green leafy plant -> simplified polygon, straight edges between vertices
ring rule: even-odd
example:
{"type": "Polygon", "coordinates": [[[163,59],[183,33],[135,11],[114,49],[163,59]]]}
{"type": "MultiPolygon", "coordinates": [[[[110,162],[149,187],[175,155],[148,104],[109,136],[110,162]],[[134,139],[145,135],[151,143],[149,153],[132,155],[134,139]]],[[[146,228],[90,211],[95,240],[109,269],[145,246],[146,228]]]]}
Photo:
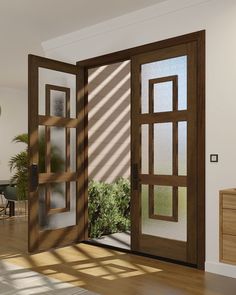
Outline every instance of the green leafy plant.
{"type": "Polygon", "coordinates": [[[109,184],[104,182],[100,182],[92,180],[89,183],[88,191],[89,201],[88,205],[89,225],[89,234],[90,238],[97,238],[106,235],[118,232],[126,231],[130,229],[130,184],[129,180],[123,178],[119,178],[116,182],[109,184]]]}
{"type": "MultiPolygon", "coordinates": [[[[28,134],[24,133],[13,138],[13,143],[22,143],[26,145],[26,149],[22,151],[11,157],[9,163],[10,171],[14,173],[11,179],[11,183],[16,185],[16,190],[18,199],[23,200],[27,199],[28,175],[28,134]]],[[[61,171],[64,165],[64,161],[61,156],[59,148],[54,145],[51,145],[51,172],[61,171]]],[[[39,134],[39,172],[45,172],[45,138],[44,134],[39,134]]]]}
{"type": "MultiPolygon", "coordinates": [[[[12,177],[11,179],[11,183],[16,185],[17,196],[19,200],[23,200],[27,199],[27,192],[28,172],[28,154],[27,147],[26,149],[11,157],[9,163],[10,170],[11,172],[15,172],[12,177]]],[[[27,145],[28,143],[28,135],[26,134],[20,134],[13,139],[13,142],[18,143],[23,143],[27,145]]]]}

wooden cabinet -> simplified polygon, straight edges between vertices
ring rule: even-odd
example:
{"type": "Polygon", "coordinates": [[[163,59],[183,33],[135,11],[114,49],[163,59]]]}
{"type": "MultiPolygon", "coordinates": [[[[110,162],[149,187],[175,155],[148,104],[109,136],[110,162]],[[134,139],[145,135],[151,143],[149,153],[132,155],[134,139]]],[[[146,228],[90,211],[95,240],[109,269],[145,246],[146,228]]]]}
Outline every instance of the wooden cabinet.
{"type": "Polygon", "coordinates": [[[225,263],[236,264],[236,189],[228,189],[220,191],[220,261],[225,263]]]}

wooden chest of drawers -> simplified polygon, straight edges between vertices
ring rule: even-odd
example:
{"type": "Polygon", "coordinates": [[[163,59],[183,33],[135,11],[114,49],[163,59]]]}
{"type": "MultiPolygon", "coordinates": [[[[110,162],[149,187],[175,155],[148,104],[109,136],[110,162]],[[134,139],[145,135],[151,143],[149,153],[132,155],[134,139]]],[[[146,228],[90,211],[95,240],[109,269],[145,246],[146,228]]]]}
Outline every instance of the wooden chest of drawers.
{"type": "Polygon", "coordinates": [[[236,189],[228,189],[220,191],[220,261],[225,263],[236,264],[236,189]]]}

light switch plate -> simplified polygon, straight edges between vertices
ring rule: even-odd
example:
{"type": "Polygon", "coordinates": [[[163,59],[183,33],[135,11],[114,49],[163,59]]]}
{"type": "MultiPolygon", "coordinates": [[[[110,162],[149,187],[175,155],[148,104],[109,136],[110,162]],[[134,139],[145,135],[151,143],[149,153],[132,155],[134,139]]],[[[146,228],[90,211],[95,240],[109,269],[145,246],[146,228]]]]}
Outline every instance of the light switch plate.
{"type": "Polygon", "coordinates": [[[215,163],[219,162],[218,161],[218,154],[210,154],[210,162],[215,163]]]}

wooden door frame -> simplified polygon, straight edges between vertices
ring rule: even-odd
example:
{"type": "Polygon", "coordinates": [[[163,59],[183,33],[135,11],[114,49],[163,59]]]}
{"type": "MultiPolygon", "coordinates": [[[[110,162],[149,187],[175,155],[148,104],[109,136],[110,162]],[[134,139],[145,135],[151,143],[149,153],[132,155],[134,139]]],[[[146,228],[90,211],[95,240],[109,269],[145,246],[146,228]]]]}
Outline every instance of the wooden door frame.
{"type": "Polygon", "coordinates": [[[133,127],[132,134],[132,149],[133,153],[132,164],[138,166],[138,171],[135,173],[139,175],[138,184],[135,189],[133,184],[132,202],[133,206],[133,215],[136,219],[135,226],[131,232],[131,244],[133,250],[150,253],[159,256],[173,259],[183,261],[192,265],[196,264],[197,255],[196,251],[197,245],[197,212],[196,208],[197,190],[196,162],[197,164],[197,146],[196,117],[197,113],[196,104],[196,94],[197,86],[196,74],[197,70],[196,63],[196,56],[197,48],[195,42],[191,42],[134,56],[131,61],[132,65],[132,70],[131,74],[132,80],[131,84],[133,88],[132,105],[133,109],[132,118],[133,127]],[[187,193],[189,197],[187,203],[187,240],[185,241],[156,235],[142,232],[142,219],[139,214],[143,211],[141,199],[142,193],[142,185],[148,186],[149,211],[152,208],[149,218],[170,221],[177,221],[173,211],[171,217],[163,216],[155,217],[154,210],[154,186],[162,185],[172,187],[173,208],[176,200],[176,207],[175,214],[178,215],[178,187],[183,187],[187,188],[187,193]],[[141,109],[142,78],[141,67],[156,62],[169,60],[176,57],[187,56],[187,102],[188,108],[185,110],[178,110],[178,76],[171,76],[149,79],[148,103],[149,109],[148,113],[142,114],[141,109]],[[172,172],[167,175],[154,173],[154,124],[160,124],[162,123],[168,123],[172,124],[172,172]],[[153,83],[163,82],[175,80],[176,85],[172,84],[173,102],[172,100],[173,107],[172,111],[160,112],[154,112],[153,107],[154,102],[153,83]],[[187,131],[187,175],[179,175],[178,170],[178,122],[185,122],[188,124],[187,131]],[[142,171],[141,166],[142,161],[141,130],[141,126],[148,126],[149,154],[147,162],[149,162],[149,167],[148,171],[142,171]]]}
{"type": "MultiPolygon", "coordinates": [[[[72,243],[81,241],[85,239],[84,228],[87,223],[85,213],[87,209],[85,199],[86,186],[85,173],[85,164],[84,141],[85,131],[84,119],[85,115],[84,94],[85,89],[83,75],[79,75],[77,66],[59,61],[33,55],[28,55],[28,110],[29,160],[28,164],[29,168],[28,189],[29,187],[28,212],[28,248],[29,252],[37,252],[60,246],[64,246],[72,243]],[[37,170],[36,182],[32,187],[33,172],[31,168],[34,164],[38,165],[39,158],[38,147],[38,127],[41,123],[45,126],[54,126],[70,128],[72,124],[76,131],[76,172],[54,173],[56,175],[46,175],[48,183],[56,179],[65,182],[76,181],[76,220],[75,225],[54,230],[40,231],[39,226],[38,184],[40,183],[40,176],[37,170]],[[47,69],[74,75],[76,79],[76,118],[61,118],[48,116],[40,116],[38,104],[39,96],[39,68],[47,69]],[[46,125],[45,121],[50,121],[46,125]]],[[[53,88],[63,89],[59,87],[46,84],[46,90],[53,88]]],[[[45,103],[48,98],[48,92],[46,91],[45,96],[45,103]]],[[[42,183],[45,182],[44,176],[42,183]]]]}
{"type": "MultiPolygon", "coordinates": [[[[77,62],[77,65],[83,74],[84,83],[88,86],[88,71],[89,69],[105,65],[131,60],[132,56],[157,50],[187,43],[196,42],[197,50],[197,130],[197,159],[199,159],[197,163],[197,221],[197,262],[196,267],[203,270],[205,266],[205,30],[196,32],[172,38],[140,46],[92,58],[77,62]]],[[[88,112],[87,108],[88,98],[87,86],[84,95],[86,124],[85,131],[85,148],[86,170],[86,174],[85,178],[88,179],[88,128],[87,130],[88,123],[87,116],[88,112]]],[[[87,188],[88,183],[86,183],[86,205],[88,201],[87,188]]],[[[131,226],[135,226],[136,221],[131,219],[131,226]]],[[[131,87],[131,93],[132,91],[132,85],[131,87]]]]}

